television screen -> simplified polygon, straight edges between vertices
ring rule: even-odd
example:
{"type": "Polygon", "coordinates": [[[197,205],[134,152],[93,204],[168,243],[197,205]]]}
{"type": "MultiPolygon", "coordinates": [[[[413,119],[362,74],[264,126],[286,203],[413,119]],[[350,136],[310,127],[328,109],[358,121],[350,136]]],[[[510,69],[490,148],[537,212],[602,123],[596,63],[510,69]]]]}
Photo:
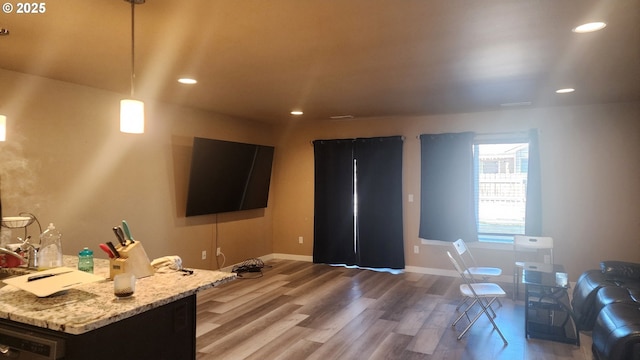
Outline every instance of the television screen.
{"type": "Polygon", "coordinates": [[[274,151],[274,147],[194,137],[187,199],[186,216],[193,216],[262,208],[267,207],[271,173],[274,151]]]}

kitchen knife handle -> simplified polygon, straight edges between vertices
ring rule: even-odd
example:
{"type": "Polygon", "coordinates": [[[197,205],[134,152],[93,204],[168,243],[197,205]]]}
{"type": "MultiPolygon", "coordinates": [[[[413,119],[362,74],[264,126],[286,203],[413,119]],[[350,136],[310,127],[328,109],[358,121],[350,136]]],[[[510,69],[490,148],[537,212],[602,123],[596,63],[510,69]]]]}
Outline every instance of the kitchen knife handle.
{"type": "Polygon", "coordinates": [[[109,258],[114,258],[115,256],[109,247],[105,244],[101,244],[103,243],[99,244],[99,247],[107,254],[109,258]]]}
{"type": "Polygon", "coordinates": [[[29,282],[46,278],[54,276],[56,274],[44,274],[40,275],[37,275],[28,277],[27,282],[29,282]]]}
{"type": "Polygon", "coordinates": [[[126,236],[127,239],[131,241],[131,243],[134,243],[135,241],[133,237],[127,222],[125,221],[127,220],[122,220],[122,227],[126,236]]]}
{"type": "Polygon", "coordinates": [[[107,242],[106,244],[109,248],[115,257],[116,258],[120,258],[120,254],[119,253],[115,247],[112,242],[107,242]]]}
{"type": "Polygon", "coordinates": [[[117,229],[118,238],[121,239],[122,239],[122,245],[125,246],[127,245],[127,243],[125,235],[123,230],[121,226],[118,226],[117,229]]]}
{"type": "Polygon", "coordinates": [[[123,247],[126,246],[126,240],[124,239],[124,235],[122,229],[118,226],[117,226],[112,229],[117,238],[119,242],[123,247]]]}

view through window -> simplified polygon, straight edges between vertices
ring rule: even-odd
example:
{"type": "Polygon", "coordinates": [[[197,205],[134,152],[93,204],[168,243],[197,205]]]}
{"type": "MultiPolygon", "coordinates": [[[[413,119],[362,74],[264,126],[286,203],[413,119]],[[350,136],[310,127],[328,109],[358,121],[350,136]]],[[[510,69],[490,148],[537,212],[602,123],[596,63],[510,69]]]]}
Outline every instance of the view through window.
{"type": "Polygon", "coordinates": [[[529,146],[528,143],[494,143],[492,144],[475,144],[474,149],[474,154],[477,220],[479,240],[495,242],[512,242],[512,235],[525,233],[525,216],[529,146]]]}

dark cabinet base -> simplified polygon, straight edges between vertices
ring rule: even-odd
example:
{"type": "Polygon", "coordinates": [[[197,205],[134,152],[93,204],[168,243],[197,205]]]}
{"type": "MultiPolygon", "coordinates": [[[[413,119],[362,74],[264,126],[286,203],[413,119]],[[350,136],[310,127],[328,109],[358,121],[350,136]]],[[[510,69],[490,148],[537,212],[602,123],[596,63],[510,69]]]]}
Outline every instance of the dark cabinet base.
{"type": "Polygon", "coordinates": [[[103,327],[80,335],[73,335],[49,330],[5,320],[0,320],[0,328],[27,333],[35,337],[41,335],[45,337],[56,338],[64,349],[64,356],[60,359],[69,360],[112,360],[155,359],[160,360],[195,359],[195,337],[196,295],[187,297],[103,327]]]}

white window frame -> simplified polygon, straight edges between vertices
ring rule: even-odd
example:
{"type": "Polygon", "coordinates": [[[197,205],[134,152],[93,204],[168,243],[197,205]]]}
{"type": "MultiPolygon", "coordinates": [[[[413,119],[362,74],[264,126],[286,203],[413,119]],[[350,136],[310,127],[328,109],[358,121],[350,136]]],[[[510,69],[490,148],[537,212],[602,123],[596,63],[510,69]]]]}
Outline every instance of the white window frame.
{"type": "MultiPolygon", "coordinates": [[[[478,206],[479,198],[478,190],[479,186],[478,181],[478,170],[477,166],[478,162],[477,156],[475,151],[476,145],[489,144],[516,144],[525,143],[529,144],[529,136],[525,133],[503,133],[501,134],[484,134],[476,135],[474,141],[474,186],[476,189],[474,201],[476,202],[476,225],[478,228],[478,239],[480,243],[491,244],[513,244],[513,236],[525,233],[524,232],[524,227],[522,233],[514,234],[505,234],[481,233],[479,227],[479,221],[478,206]]],[[[526,209],[526,187],[525,189],[525,207],[526,209]]]]}

